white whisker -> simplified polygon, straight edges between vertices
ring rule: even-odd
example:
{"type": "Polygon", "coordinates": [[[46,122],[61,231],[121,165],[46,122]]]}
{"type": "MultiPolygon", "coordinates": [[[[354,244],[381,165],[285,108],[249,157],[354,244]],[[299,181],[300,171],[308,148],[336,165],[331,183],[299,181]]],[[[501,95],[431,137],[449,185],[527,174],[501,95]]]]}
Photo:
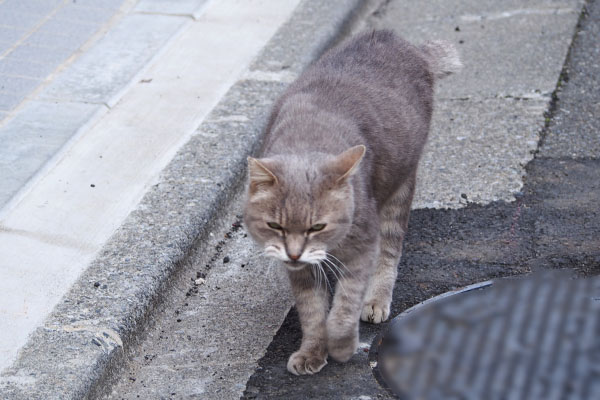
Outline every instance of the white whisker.
{"type": "Polygon", "coordinates": [[[315,279],[315,284],[314,291],[317,292],[321,285],[321,277],[319,269],[317,264],[311,263],[311,267],[313,267],[312,272],[313,272],[313,276],[315,279]]]}
{"type": "Polygon", "coordinates": [[[326,256],[329,257],[333,258],[336,261],[347,271],[353,276],[354,276],[354,273],[340,260],[332,254],[327,252],[325,252],[326,256]]]}
{"type": "Polygon", "coordinates": [[[326,262],[334,268],[339,273],[340,277],[345,277],[345,274],[343,270],[331,260],[330,259],[326,259],[326,262]]]}
{"type": "Polygon", "coordinates": [[[323,277],[325,281],[326,285],[325,290],[329,289],[330,292],[333,292],[333,290],[330,283],[325,271],[324,270],[321,264],[319,262],[318,266],[323,277]]]}
{"type": "Polygon", "coordinates": [[[268,255],[264,249],[259,251],[258,251],[253,254],[249,257],[248,256],[248,260],[253,261],[260,257],[268,257],[268,255]]]}
{"type": "Polygon", "coordinates": [[[332,272],[335,276],[337,280],[338,284],[342,289],[345,295],[348,296],[348,294],[343,285],[342,281],[344,276],[341,272],[338,267],[333,264],[331,260],[327,259],[323,260],[325,264],[332,272]],[[337,273],[341,274],[338,277],[337,273]],[[336,268],[335,269],[331,267],[333,266],[336,268]]]}

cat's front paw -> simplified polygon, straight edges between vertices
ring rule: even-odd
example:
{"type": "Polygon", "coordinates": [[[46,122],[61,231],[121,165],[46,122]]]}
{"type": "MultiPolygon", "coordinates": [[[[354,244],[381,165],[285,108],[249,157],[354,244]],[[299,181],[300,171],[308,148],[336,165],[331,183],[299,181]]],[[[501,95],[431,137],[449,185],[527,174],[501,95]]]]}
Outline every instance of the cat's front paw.
{"type": "Polygon", "coordinates": [[[323,356],[319,354],[314,354],[314,353],[301,350],[298,350],[290,356],[287,365],[287,370],[294,375],[311,375],[319,372],[327,363],[327,353],[323,356]]]}
{"type": "Polygon", "coordinates": [[[361,315],[361,320],[367,322],[378,324],[387,320],[389,316],[390,312],[390,306],[389,302],[383,303],[376,301],[368,301],[363,307],[361,315]]]}

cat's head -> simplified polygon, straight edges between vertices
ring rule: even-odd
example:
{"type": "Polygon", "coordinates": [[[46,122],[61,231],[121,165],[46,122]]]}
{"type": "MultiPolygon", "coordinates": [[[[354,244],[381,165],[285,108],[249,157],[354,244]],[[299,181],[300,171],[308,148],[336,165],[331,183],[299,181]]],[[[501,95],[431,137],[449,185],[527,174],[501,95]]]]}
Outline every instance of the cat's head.
{"type": "Polygon", "coordinates": [[[265,255],[284,261],[289,269],[298,269],[309,263],[317,263],[326,258],[326,252],[341,242],[347,234],[351,226],[354,212],[354,191],[352,185],[352,178],[366,150],[363,145],[350,148],[338,156],[315,153],[304,156],[287,155],[260,159],[248,157],[249,183],[244,218],[248,230],[252,237],[263,248],[265,255]]]}

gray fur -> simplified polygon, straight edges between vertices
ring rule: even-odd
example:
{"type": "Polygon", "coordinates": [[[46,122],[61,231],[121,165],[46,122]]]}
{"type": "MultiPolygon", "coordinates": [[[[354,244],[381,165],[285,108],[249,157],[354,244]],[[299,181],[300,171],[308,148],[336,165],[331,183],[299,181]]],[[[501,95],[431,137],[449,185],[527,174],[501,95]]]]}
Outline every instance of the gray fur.
{"type": "Polygon", "coordinates": [[[314,374],[325,365],[328,355],[338,361],[346,361],[357,351],[359,318],[376,324],[387,319],[416,181],[416,170],[428,134],[432,111],[434,80],[455,70],[460,63],[451,45],[435,42],[416,47],[400,39],[392,31],[374,31],[353,38],[328,52],[295,81],[274,105],[260,159],[249,158],[249,187],[244,219],[249,231],[256,242],[263,246],[265,254],[278,258],[287,269],[302,327],[302,346],[288,360],[288,370],[295,374],[314,374]],[[330,308],[325,269],[329,269],[338,278],[330,308]]]}

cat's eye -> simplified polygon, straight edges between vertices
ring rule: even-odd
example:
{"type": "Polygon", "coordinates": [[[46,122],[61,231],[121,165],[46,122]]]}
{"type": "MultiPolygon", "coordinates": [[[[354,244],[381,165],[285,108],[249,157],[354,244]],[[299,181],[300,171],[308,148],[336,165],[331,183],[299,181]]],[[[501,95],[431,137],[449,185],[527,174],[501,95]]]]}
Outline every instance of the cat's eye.
{"type": "Polygon", "coordinates": [[[277,223],[273,222],[268,222],[267,225],[271,228],[277,230],[281,230],[283,229],[282,226],[277,223]]]}
{"type": "Polygon", "coordinates": [[[317,232],[323,230],[326,226],[327,225],[322,223],[320,224],[316,224],[310,227],[309,232],[317,232]]]}

